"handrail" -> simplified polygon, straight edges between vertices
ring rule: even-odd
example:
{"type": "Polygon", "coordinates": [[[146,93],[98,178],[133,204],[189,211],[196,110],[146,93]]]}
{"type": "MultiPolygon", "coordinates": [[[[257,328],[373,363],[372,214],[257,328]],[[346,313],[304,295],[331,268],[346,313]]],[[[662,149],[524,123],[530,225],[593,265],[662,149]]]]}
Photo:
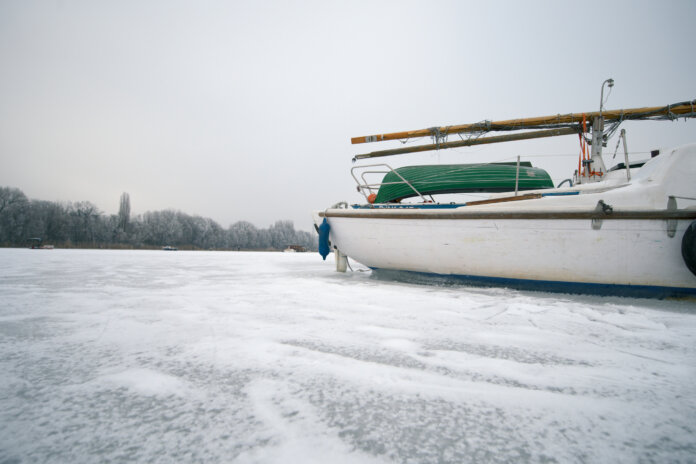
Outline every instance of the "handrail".
{"type": "Polygon", "coordinates": [[[358,191],[363,195],[368,203],[369,203],[368,195],[365,194],[364,190],[368,190],[370,194],[374,193],[373,188],[379,189],[382,185],[390,185],[404,183],[410,187],[424,202],[428,201],[421,192],[417,190],[414,186],[392,167],[385,163],[381,163],[377,164],[365,165],[351,167],[351,175],[356,182],[358,191]],[[365,178],[365,174],[376,174],[387,173],[391,172],[398,176],[403,182],[389,182],[369,183],[365,178]],[[361,184],[354,171],[358,169],[377,167],[383,167],[387,167],[388,171],[363,171],[360,173],[363,183],[361,184]]]}

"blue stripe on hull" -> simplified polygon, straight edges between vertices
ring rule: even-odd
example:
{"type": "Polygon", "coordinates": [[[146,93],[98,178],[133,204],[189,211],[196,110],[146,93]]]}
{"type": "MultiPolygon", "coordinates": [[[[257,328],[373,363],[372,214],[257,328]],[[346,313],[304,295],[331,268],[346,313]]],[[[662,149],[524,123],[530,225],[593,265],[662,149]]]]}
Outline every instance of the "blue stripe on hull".
{"type": "Polygon", "coordinates": [[[659,299],[672,298],[696,298],[696,288],[671,287],[638,285],[608,284],[549,281],[463,275],[447,275],[410,271],[401,271],[373,268],[373,275],[378,278],[417,283],[456,283],[475,286],[492,287],[505,287],[514,289],[557,293],[584,294],[640,298],[655,298],[659,299]]]}

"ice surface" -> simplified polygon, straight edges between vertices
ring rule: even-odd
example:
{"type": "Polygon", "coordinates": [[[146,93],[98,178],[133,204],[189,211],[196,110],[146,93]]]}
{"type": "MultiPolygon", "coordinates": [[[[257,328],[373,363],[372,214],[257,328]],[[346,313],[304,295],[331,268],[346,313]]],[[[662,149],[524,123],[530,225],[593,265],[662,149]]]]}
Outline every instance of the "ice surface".
{"type": "Polygon", "coordinates": [[[374,279],[369,272],[337,273],[316,254],[0,249],[0,463],[71,462],[397,463],[523,462],[694,462],[696,456],[696,305],[693,301],[663,301],[559,295],[448,285],[427,285],[374,279]]]}

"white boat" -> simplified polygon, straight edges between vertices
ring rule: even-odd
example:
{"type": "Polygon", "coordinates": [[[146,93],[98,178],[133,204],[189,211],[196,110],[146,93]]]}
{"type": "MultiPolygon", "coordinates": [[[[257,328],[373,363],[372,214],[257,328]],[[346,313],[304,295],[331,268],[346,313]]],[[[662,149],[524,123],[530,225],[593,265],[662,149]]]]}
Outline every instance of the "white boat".
{"type": "MultiPolygon", "coordinates": [[[[395,182],[367,183],[365,175],[353,175],[368,202],[358,205],[339,204],[313,215],[320,237],[320,252],[328,253],[327,246],[334,251],[338,271],[346,268],[346,256],[378,272],[403,271],[456,277],[470,283],[552,291],[652,297],[696,296],[696,144],[661,151],[642,164],[630,165],[625,151],[625,162],[610,170],[605,169],[601,156],[604,121],[612,122],[615,112],[603,112],[587,113],[583,119],[593,120],[594,129],[591,133],[576,120],[556,125],[541,123],[547,130],[579,130],[583,141],[591,143],[592,153],[582,160],[571,185],[561,187],[491,193],[489,200],[460,203],[439,203],[426,193],[428,183],[411,179],[387,166],[385,179],[397,177],[421,201],[413,203],[400,202],[401,198],[385,202],[377,201],[379,189],[392,188],[395,182]]],[[[622,110],[620,122],[630,114],[643,116],[632,119],[658,119],[656,108],[634,110],[622,110]]],[[[694,101],[681,113],[670,113],[676,106],[665,107],[669,116],[694,117],[694,101]]],[[[405,132],[360,138],[365,141],[404,138],[405,132]]],[[[526,123],[550,118],[532,118],[514,121],[527,128],[535,126],[526,123]]],[[[387,150],[358,156],[364,158],[394,154],[387,150]]],[[[377,165],[368,165],[363,172],[376,174],[377,165]]],[[[515,167],[516,185],[520,187],[520,167],[515,167]]],[[[444,141],[434,140],[443,149],[444,141]]],[[[502,123],[486,123],[490,128],[502,123]]]]}

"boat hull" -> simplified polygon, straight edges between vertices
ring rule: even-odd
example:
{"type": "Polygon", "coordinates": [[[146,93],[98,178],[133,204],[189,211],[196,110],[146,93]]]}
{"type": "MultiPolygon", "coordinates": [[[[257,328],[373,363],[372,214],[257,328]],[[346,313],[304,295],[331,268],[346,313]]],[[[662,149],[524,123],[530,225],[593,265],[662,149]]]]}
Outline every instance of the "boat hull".
{"type": "Polygon", "coordinates": [[[668,221],[663,219],[622,219],[602,220],[599,228],[593,227],[592,219],[439,219],[404,219],[372,218],[362,215],[358,217],[329,217],[332,244],[349,257],[373,269],[396,270],[459,277],[472,282],[552,290],[626,294],[630,288],[641,294],[656,293],[660,295],[696,293],[696,276],[689,271],[681,256],[681,240],[691,220],[672,220],[673,236],[668,233],[668,221]]]}

